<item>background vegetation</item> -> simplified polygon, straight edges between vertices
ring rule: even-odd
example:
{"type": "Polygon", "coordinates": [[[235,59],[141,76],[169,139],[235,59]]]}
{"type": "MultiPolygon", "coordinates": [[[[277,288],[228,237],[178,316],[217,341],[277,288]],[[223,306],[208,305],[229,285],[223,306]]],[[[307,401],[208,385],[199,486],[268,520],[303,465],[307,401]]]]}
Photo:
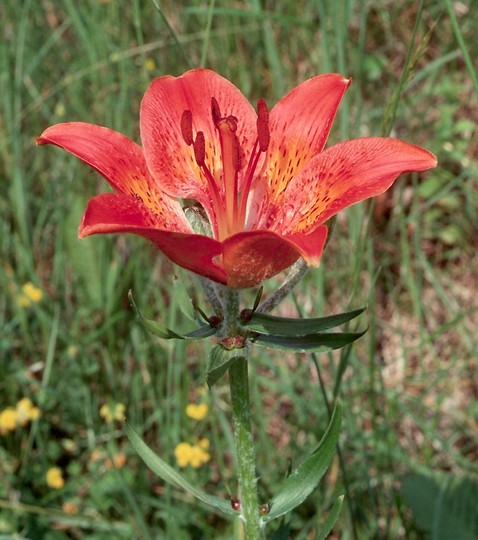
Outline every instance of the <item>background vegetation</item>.
{"type": "MultiPolygon", "coordinates": [[[[71,538],[232,538],[232,526],[152,476],[135,456],[118,421],[99,412],[123,403],[129,420],[162,457],[175,464],[174,449],[178,443],[209,439],[211,460],[203,467],[186,467],[185,474],[217,495],[235,495],[227,390],[223,383],[204,393],[207,345],[163,344],[143,332],[127,303],[127,291],[131,288],[144,313],[174,327],[187,326],[174,293],[182,284],[206,311],[192,277],[173,266],[138,237],[97,237],[78,242],[75,233],[88,197],[108,188],[100,177],[58,148],[35,148],[34,139],[51,123],[78,120],[109,126],[138,140],[138,111],[142,95],[153,77],[204,65],[233,80],[252,101],[264,96],[270,105],[298,83],[318,73],[337,71],[354,78],[332,133],[331,142],[364,135],[390,134],[424,146],[438,155],[440,167],[426,174],[403,177],[387,195],[341,214],[320,269],[312,271],[281,309],[282,314],[316,316],[369,304],[361,323],[370,329],[360,343],[345,353],[319,356],[274,354],[257,349],[252,371],[262,497],[265,502],[292,462],[297,463],[319,440],[327,423],[326,402],[338,392],[346,408],[341,443],[342,468],[337,460],[325,481],[275,537],[313,539],[327,510],[339,494],[348,493],[349,498],[332,538],[353,539],[445,538],[440,520],[466,527],[455,538],[478,538],[472,497],[478,452],[477,355],[478,137],[478,67],[471,53],[478,40],[478,16],[472,1],[282,0],[199,1],[147,0],[5,0],[0,7],[3,30],[0,60],[0,409],[0,538],[60,539],[71,538]],[[209,415],[199,421],[184,413],[190,403],[208,403],[209,415]],[[40,414],[18,412],[22,398],[29,398],[40,414]],[[438,513],[435,498],[440,491],[450,498],[438,513]]],[[[280,282],[280,276],[266,285],[268,291],[280,282]]]]}

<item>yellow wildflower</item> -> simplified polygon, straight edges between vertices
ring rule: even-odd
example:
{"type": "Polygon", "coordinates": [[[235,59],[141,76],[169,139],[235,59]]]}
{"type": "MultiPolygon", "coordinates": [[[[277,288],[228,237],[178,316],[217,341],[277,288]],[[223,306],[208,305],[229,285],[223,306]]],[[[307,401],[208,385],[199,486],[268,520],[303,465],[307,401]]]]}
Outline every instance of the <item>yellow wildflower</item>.
{"type": "Polygon", "coordinates": [[[125,414],[125,409],[126,409],[125,405],[121,403],[117,403],[112,406],[112,405],[105,403],[100,409],[100,416],[104,419],[106,423],[113,423],[116,419],[116,421],[120,421],[124,420],[125,414]]]}
{"type": "Polygon", "coordinates": [[[197,444],[193,445],[183,442],[177,445],[174,452],[175,453],[176,461],[179,467],[183,468],[189,465],[194,468],[198,468],[209,461],[211,457],[209,453],[206,451],[209,447],[209,441],[206,439],[201,439],[197,444]]]}
{"type": "Polygon", "coordinates": [[[8,407],[0,412],[0,434],[3,435],[9,432],[9,431],[13,431],[16,427],[17,415],[17,410],[12,407],[8,407]]]}
{"type": "Polygon", "coordinates": [[[204,450],[208,450],[210,445],[209,440],[205,438],[203,438],[198,440],[198,446],[204,450]]]}
{"type": "Polygon", "coordinates": [[[28,307],[34,303],[38,303],[42,300],[43,296],[43,292],[40,288],[36,287],[31,281],[25,283],[22,287],[22,292],[17,296],[17,301],[20,307],[28,307]]]}
{"type": "Polygon", "coordinates": [[[182,468],[187,466],[189,464],[190,458],[192,451],[192,446],[188,443],[182,442],[177,445],[174,452],[178,466],[182,468]]]}
{"type": "Polygon", "coordinates": [[[191,467],[195,468],[199,468],[210,460],[210,454],[198,445],[192,446],[192,450],[189,463],[190,463],[191,467]]]}
{"type": "Polygon", "coordinates": [[[148,57],[145,61],[144,66],[146,70],[150,72],[155,70],[156,69],[156,65],[154,60],[152,58],[148,57]]]}
{"type": "Polygon", "coordinates": [[[40,415],[40,409],[37,407],[35,407],[30,399],[25,397],[20,400],[16,405],[17,417],[16,419],[17,425],[24,426],[30,421],[37,419],[40,415]]]}
{"type": "Polygon", "coordinates": [[[47,471],[46,476],[46,481],[48,486],[54,489],[60,489],[64,486],[65,482],[62,471],[59,467],[52,467],[47,471]]]}
{"type": "Polygon", "coordinates": [[[195,420],[203,420],[207,416],[209,409],[208,405],[204,403],[200,404],[188,404],[186,408],[186,415],[191,418],[195,420]]]}

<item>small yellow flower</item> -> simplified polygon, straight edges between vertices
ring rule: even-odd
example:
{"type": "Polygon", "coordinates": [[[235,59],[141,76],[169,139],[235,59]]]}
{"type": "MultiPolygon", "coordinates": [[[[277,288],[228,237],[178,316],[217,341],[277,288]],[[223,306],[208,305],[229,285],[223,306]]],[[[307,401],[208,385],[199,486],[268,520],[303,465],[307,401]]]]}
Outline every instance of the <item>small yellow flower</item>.
{"type": "Polygon", "coordinates": [[[43,296],[43,291],[39,288],[35,286],[32,282],[26,282],[22,287],[22,292],[17,296],[17,301],[20,307],[28,307],[34,303],[38,303],[42,300],[43,296]]]}
{"type": "Polygon", "coordinates": [[[53,489],[60,489],[64,486],[65,482],[62,471],[59,467],[52,467],[47,471],[46,475],[46,479],[47,485],[53,489]]]}
{"type": "Polygon", "coordinates": [[[17,416],[17,410],[12,407],[8,407],[0,412],[0,434],[4,435],[10,431],[12,431],[16,428],[17,416]]]}
{"type": "Polygon", "coordinates": [[[178,466],[182,468],[187,466],[189,464],[190,458],[192,451],[192,446],[188,443],[182,442],[177,445],[174,452],[178,466]]]}
{"type": "Polygon", "coordinates": [[[209,453],[206,451],[209,447],[209,441],[206,439],[201,439],[197,444],[193,445],[183,442],[177,445],[174,452],[175,453],[176,461],[179,467],[183,468],[189,465],[194,468],[198,468],[209,461],[211,457],[209,453]]]}
{"type": "Polygon", "coordinates": [[[198,440],[198,446],[204,450],[208,450],[210,445],[210,443],[208,439],[204,438],[198,440]]]}
{"type": "Polygon", "coordinates": [[[150,57],[146,59],[144,65],[145,69],[150,72],[156,69],[156,65],[154,60],[150,57]]]}
{"type": "Polygon", "coordinates": [[[105,421],[105,422],[110,424],[115,421],[120,421],[124,420],[126,407],[121,403],[117,403],[113,405],[105,403],[100,409],[100,415],[105,421]]]}
{"type": "Polygon", "coordinates": [[[208,405],[204,403],[200,404],[188,404],[186,408],[186,415],[194,420],[203,420],[207,416],[209,409],[208,405]]]}
{"type": "Polygon", "coordinates": [[[210,454],[197,445],[193,445],[190,459],[190,463],[191,467],[195,468],[199,468],[210,460],[210,454]]]}
{"type": "Polygon", "coordinates": [[[25,397],[20,400],[16,405],[17,417],[16,421],[17,425],[24,426],[30,421],[37,419],[40,415],[40,409],[37,407],[35,407],[30,399],[25,397]]]}

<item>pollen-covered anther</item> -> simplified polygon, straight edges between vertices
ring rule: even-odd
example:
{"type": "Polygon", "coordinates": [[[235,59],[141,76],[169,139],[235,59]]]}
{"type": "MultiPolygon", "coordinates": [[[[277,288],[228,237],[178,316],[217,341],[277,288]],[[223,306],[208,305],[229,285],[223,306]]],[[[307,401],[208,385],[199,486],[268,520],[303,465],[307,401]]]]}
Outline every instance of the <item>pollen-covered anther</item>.
{"type": "Polygon", "coordinates": [[[269,110],[266,103],[263,99],[259,99],[257,106],[257,130],[259,147],[261,152],[267,151],[269,144],[270,140],[269,117],[269,110]]]}
{"type": "Polygon", "coordinates": [[[182,136],[186,144],[190,147],[193,143],[193,139],[192,118],[192,114],[190,110],[185,110],[182,115],[181,120],[181,130],[182,136]]]}

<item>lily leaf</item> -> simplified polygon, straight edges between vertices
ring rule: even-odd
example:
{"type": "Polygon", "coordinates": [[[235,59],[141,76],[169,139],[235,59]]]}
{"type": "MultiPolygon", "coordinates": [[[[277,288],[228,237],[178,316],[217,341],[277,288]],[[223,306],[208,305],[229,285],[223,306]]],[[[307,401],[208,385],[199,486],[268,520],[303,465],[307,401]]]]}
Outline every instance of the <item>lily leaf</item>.
{"type": "Polygon", "coordinates": [[[217,329],[207,324],[203,325],[191,332],[184,334],[180,334],[164,326],[153,320],[145,318],[139,310],[135,302],[131,291],[129,291],[128,296],[132,307],[136,315],[145,328],[151,333],[163,339],[176,339],[197,340],[212,336],[216,333],[217,329]]]}
{"type": "Polygon", "coordinates": [[[187,289],[185,285],[185,281],[175,277],[173,280],[173,290],[174,298],[178,303],[180,311],[190,320],[196,322],[197,320],[197,314],[192,301],[188,294],[187,289]]]}
{"type": "Polygon", "coordinates": [[[231,365],[233,363],[240,358],[248,357],[248,349],[243,348],[228,350],[220,345],[216,345],[211,351],[209,359],[209,362],[206,379],[209,388],[211,388],[226,372],[231,365]]]}
{"type": "Polygon", "coordinates": [[[322,333],[299,336],[277,336],[261,334],[254,337],[254,343],[265,346],[269,348],[291,350],[297,352],[322,352],[337,349],[345,346],[353,342],[363,336],[367,330],[362,332],[352,333],[322,333]]]}
{"type": "Polygon", "coordinates": [[[366,307],[364,307],[347,312],[330,316],[318,318],[302,319],[285,318],[273,316],[266,314],[253,312],[249,320],[243,321],[244,326],[260,333],[278,336],[302,336],[319,333],[324,331],[341,325],[355,318],[365,311],[366,307]]]}
{"type": "Polygon", "coordinates": [[[214,508],[214,510],[223,515],[236,516],[240,515],[237,511],[233,510],[229,501],[210,495],[205,491],[193,485],[168,464],[153,452],[151,448],[141,439],[127,422],[125,425],[127,435],[132,445],[138,454],[145,463],[154,473],[165,481],[178,487],[182,488],[206,504],[214,508]]]}
{"type": "Polygon", "coordinates": [[[270,504],[270,512],[261,518],[264,523],[285,514],[302,503],[313,491],[329,466],[334,455],[339,435],[342,415],[341,407],[338,402],[335,407],[328,427],[323,437],[314,452],[304,460],[300,466],[287,478],[280,492],[271,499],[270,504]]]}

